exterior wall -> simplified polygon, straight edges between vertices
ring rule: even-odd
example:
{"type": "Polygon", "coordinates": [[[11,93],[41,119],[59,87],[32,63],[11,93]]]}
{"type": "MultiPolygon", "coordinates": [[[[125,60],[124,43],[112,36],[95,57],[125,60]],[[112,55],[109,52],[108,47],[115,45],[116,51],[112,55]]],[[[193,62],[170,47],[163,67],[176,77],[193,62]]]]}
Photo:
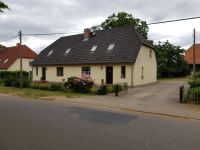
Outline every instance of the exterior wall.
{"type": "MultiPolygon", "coordinates": [[[[113,83],[124,83],[124,82],[128,83],[129,87],[131,84],[131,65],[86,65],[91,68],[90,69],[92,79],[95,81],[95,84],[101,84],[103,78],[105,84],[106,81],[106,66],[113,66],[113,83]],[[126,66],[126,78],[121,79],[121,66],[126,66]]],[[[46,66],[47,70],[46,71],[46,79],[47,81],[56,82],[62,82],[64,78],[66,80],[68,80],[66,79],[72,76],[81,77],[82,71],[82,67],[84,67],[84,65],[82,66],[46,66]],[[64,76],[58,77],[56,74],[56,68],[58,67],[64,67],[64,76]]],[[[36,75],[36,66],[34,66],[33,69],[33,81],[37,81],[41,79],[42,73],[42,66],[38,66],[38,75],[36,75]]]]}
{"type": "Polygon", "coordinates": [[[141,48],[139,52],[138,56],[134,65],[133,76],[133,84],[134,86],[146,84],[153,83],[157,81],[157,64],[156,60],[155,51],[150,48],[149,48],[145,46],[141,46],[141,48]],[[142,66],[143,68],[143,80],[142,77],[142,66]],[[150,51],[152,51],[151,55],[151,59],[150,56],[150,51]]]}
{"type": "MultiPolygon", "coordinates": [[[[22,68],[23,70],[28,72],[32,71],[32,67],[30,66],[30,62],[34,60],[33,59],[23,58],[22,61],[22,68]]],[[[20,70],[20,59],[18,59],[6,70],[9,71],[16,71],[20,70]]]]}

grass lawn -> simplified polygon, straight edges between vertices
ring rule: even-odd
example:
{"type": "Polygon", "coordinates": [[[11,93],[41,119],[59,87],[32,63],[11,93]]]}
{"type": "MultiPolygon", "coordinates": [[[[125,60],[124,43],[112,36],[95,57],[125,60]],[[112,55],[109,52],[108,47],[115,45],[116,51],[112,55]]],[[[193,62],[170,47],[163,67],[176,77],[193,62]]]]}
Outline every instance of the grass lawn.
{"type": "Polygon", "coordinates": [[[53,100],[58,99],[73,98],[77,97],[86,96],[93,95],[91,94],[84,94],[68,92],[58,92],[42,90],[35,89],[23,88],[24,89],[9,87],[0,86],[0,93],[3,94],[15,96],[25,97],[29,98],[40,99],[53,100]]]}

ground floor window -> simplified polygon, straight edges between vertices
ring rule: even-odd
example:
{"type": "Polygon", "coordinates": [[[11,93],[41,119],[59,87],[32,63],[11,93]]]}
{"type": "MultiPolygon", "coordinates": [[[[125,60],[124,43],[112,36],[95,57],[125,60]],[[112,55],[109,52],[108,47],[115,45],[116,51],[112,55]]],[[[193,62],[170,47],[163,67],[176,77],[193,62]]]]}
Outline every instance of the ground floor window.
{"type": "Polygon", "coordinates": [[[82,75],[90,75],[91,71],[90,72],[90,67],[82,67],[82,75]]]}
{"type": "Polygon", "coordinates": [[[121,78],[126,78],[126,66],[121,66],[121,78]]]}
{"type": "Polygon", "coordinates": [[[63,67],[57,67],[57,76],[63,76],[64,75],[63,71],[63,67]]]}
{"type": "Polygon", "coordinates": [[[38,67],[36,67],[36,76],[38,76],[38,67]]]}
{"type": "Polygon", "coordinates": [[[141,72],[141,78],[143,81],[144,77],[144,67],[142,65],[141,72]]]}

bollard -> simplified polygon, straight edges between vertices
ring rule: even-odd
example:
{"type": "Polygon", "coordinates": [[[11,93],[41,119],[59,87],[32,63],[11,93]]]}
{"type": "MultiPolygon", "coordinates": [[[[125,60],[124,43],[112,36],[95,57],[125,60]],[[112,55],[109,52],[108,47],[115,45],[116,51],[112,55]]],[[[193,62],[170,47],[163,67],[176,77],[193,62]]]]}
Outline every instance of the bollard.
{"type": "Polygon", "coordinates": [[[119,85],[117,84],[116,83],[115,92],[115,96],[118,96],[119,89],[119,85]]]}
{"type": "Polygon", "coordinates": [[[179,99],[180,103],[183,103],[183,99],[184,89],[184,85],[180,86],[180,101],[179,99]]]}

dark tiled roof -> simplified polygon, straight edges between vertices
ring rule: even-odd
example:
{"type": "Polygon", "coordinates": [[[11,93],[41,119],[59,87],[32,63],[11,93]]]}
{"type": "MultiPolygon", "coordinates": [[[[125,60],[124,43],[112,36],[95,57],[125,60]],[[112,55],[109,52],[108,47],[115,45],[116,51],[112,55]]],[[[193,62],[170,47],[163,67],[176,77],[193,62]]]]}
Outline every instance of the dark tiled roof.
{"type": "MultiPolygon", "coordinates": [[[[15,47],[11,47],[0,49],[0,69],[6,69],[10,67],[19,57],[19,46],[13,46],[15,47]]],[[[37,55],[35,52],[25,45],[23,45],[21,46],[22,52],[22,58],[27,58],[34,59],[38,56],[37,55]]]]}
{"type": "Polygon", "coordinates": [[[133,27],[120,27],[118,28],[109,29],[107,30],[97,31],[95,35],[91,37],[88,41],[83,41],[83,34],[74,35],[70,36],[62,37],[43,50],[38,56],[33,63],[33,65],[57,65],[80,64],[94,64],[117,63],[135,63],[141,45],[145,45],[149,47],[153,48],[152,44],[147,40],[145,39],[135,31],[133,27]],[[115,43],[115,46],[113,50],[109,51],[107,49],[111,43],[115,43]],[[98,46],[94,53],[89,52],[94,45],[98,46]],[[67,55],[63,55],[68,48],[71,48],[71,51],[67,55]],[[52,50],[54,51],[49,57],[48,54],[52,50]]]}

